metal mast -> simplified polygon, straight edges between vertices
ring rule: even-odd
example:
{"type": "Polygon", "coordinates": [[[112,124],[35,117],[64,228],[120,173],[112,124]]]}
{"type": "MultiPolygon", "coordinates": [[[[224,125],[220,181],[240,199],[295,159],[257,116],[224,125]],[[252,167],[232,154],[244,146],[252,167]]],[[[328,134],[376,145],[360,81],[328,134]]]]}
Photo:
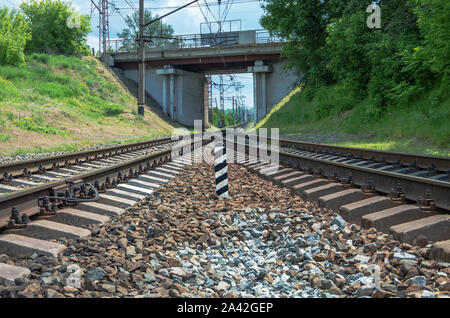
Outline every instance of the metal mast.
{"type": "Polygon", "coordinates": [[[150,21],[145,23],[144,12],[144,0],[139,0],[139,32],[138,37],[136,40],[139,45],[138,53],[139,57],[139,71],[138,94],[138,114],[144,116],[145,108],[145,42],[151,42],[152,38],[151,36],[145,36],[145,30],[144,28],[186,7],[198,1],[199,0],[194,0],[170,12],[156,18],[150,21]]]}
{"type": "Polygon", "coordinates": [[[99,0],[98,5],[101,9],[101,11],[99,15],[99,49],[102,53],[106,53],[109,47],[110,39],[109,17],[109,13],[108,10],[109,4],[107,0],[99,0]]]}
{"type": "Polygon", "coordinates": [[[100,0],[96,3],[92,0],[91,1],[91,16],[93,10],[92,5],[96,8],[99,13],[99,22],[98,26],[99,32],[99,46],[98,50],[99,54],[106,53],[110,45],[110,39],[109,16],[109,4],[108,0],[100,0]]]}

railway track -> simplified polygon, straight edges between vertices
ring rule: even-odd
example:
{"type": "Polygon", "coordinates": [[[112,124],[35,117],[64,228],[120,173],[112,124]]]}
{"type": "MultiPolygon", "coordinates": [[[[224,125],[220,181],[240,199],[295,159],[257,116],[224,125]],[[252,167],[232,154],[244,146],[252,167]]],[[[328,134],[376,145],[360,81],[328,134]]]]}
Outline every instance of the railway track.
{"type": "MultiPolygon", "coordinates": [[[[165,225],[158,229],[162,218],[157,210],[162,199],[157,192],[159,188],[179,175],[198,153],[188,154],[175,159],[171,157],[174,141],[164,138],[121,148],[96,150],[95,153],[71,154],[66,158],[51,158],[25,163],[2,165],[3,172],[2,187],[11,189],[0,194],[0,253],[16,259],[27,256],[33,259],[41,255],[58,259],[63,255],[69,256],[76,251],[68,242],[96,242],[104,226],[112,229],[126,227],[128,244],[123,244],[120,238],[113,240],[132,261],[128,265],[134,271],[139,260],[134,247],[143,254],[142,237],[132,233],[140,221],[130,226],[127,208],[139,206],[144,202],[155,209],[156,215],[150,218],[151,238],[160,243],[172,238],[165,225]],[[125,220],[125,225],[113,225],[120,219],[125,220]]],[[[427,247],[427,258],[450,262],[450,242],[448,204],[448,159],[406,155],[355,150],[349,148],[337,149],[322,148],[318,145],[280,140],[280,146],[256,147],[247,139],[234,139],[234,159],[249,171],[291,191],[295,203],[300,196],[305,202],[313,202],[317,211],[340,213],[342,219],[332,220],[339,227],[347,221],[378,234],[378,241],[383,231],[404,245],[397,245],[396,254],[416,257],[409,254],[401,254],[398,246],[412,253],[412,246],[427,247]],[[277,165],[264,159],[263,152],[278,152],[281,164],[277,165]]],[[[32,260],[25,266],[0,263],[0,284],[5,280],[19,286],[35,266],[32,260]]],[[[193,149],[204,144],[210,152],[214,144],[209,136],[197,143],[187,139],[182,147],[193,149]]],[[[327,230],[318,230],[313,223],[315,217],[302,214],[303,226],[307,223],[319,233],[327,230]]],[[[105,283],[102,292],[115,293],[120,285],[105,283]]],[[[243,231],[240,240],[249,233],[259,233],[265,221],[254,229],[243,231]]],[[[212,240],[203,240],[204,234],[194,235],[196,241],[189,252],[201,241],[203,245],[212,240]]],[[[322,259],[322,255],[315,246],[313,260],[322,259]]],[[[280,227],[284,234],[295,230],[285,226],[289,221],[280,227]]],[[[63,291],[70,295],[80,290],[67,287],[63,291]]],[[[202,231],[206,231],[211,223],[200,221],[202,231]]],[[[178,229],[178,216],[168,223],[178,229]]],[[[225,228],[233,236],[236,232],[228,223],[225,228]]],[[[187,184],[192,190],[204,185],[187,184]]],[[[182,193],[188,201],[191,190],[182,193]]],[[[185,246],[190,239],[185,242],[171,241],[185,246]]],[[[354,231],[355,227],[348,225],[345,229],[354,231]]],[[[445,287],[440,285],[439,290],[446,291],[445,287]]],[[[246,208],[237,214],[241,217],[246,208]]],[[[226,155],[233,155],[229,148],[226,155]]],[[[197,206],[190,210],[195,214],[197,206]]],[[[290,250],[299,249],[291,245],[290,250]]],[[[348,260],[350,265],[357,261],[348,260]]],[[[190,182],[195,183],[195,175],[190,182]]],[[[180,233],[188,233],[182,228],[180,233]]],[[[181,202],[181,211],[185,205],[181,202]]],[[[260,212],[266,209],[255,209],[260,212]]]]}
{"type": "Polygon", "coordinates": [[[245,163],[249,169],[278,184],[287,187],[304,199],[315,202],[320,206],[340,213],[346,221],[362,225],[367,228],[374,227],[383,232],[392,233],[399,241],[415,244],[422,240],[424,244],[431,241],[435,243],[433,257],[450,261],[450,180],[449,176],[450,158],[442,157],[414,155],[338,147],[279,139],[279,146],[256,147],[249,139],[257,140],[255,136],[242,135],[234,138],[234,150],[243,149],[245,143],[246,155],[253,154],[251,162],[245,163]],[[262,153],[278,152],[280,165],[261,158],[262,153]]]}
{"type": "MultiPolygon", "coordinates": [[[[194,134],[189,136],[181,136],[177,139],[165,138],[154,139],[149,141],[63,155],[28,161],[5,164],[0,166],[3,175],[0,198],[0,252],[15,257],[38,255],[57,257],[67,247],[62,244],[52,241],[60,238],[77,239],[89,237],[92,232],[87,228],[104,224],[112,217],[123,214],[125,208],[134,205],[153,193],[160,185],[165,183],[178,174],[184,164],[190,163],[191,158],[181,156],[185,148],[193,150],[203,144],[208,144],[210,140],[197,140],[194,134]],[[180,158],[171,158],[175,150],[180,158]]],[[[13,283],[16,278],[28,277],[30,272],[25,268],[0,263],[0,282],[8,281],[13,283]]]]}
{"type": "Polygon", "coordinates": [[[71,189],[82,187],[82,195],[86,196],[91,189],[84,186],[90,182],[98,191],[103,192],[116,187],[132,178],[136,177],[170,160],[172,147],[180,140],[171,140],[171,138],[160,138],[142,142],[122,145],[89,151],[85,151],[63,155],[5,164],[0,165],[2,176],[0,180],[0,228],[6,227],[10,223],[13,207],[19,215],[16,223],[20,223],[24,213],[26,219],[35,215],[53,213],[57,210],[56,201],[61,201],[52,199],[43,201],[38,199],[47,196],[65,198],[75,197],[71,189]]]}
{"type": "Polygon", "coordinates": [[[280,139],[279,146],[256,147],[257,137],[253,136],[249,145],[249,135],[242,135],[238,141],[236,136],[234,141],[234,149],[236,152],[240,144],[242,150],[245,142],[247,154],[250,148],[253,156],[258,156],[262,148],[268,155],[272,151],[278,152],[280,163],[324,179],[339,182],[346,186],[356,186],[362,188],[367,192],[388,194],[394,199],[405,202],[410,201],[417,202],[424,208],[432,209],[436,207],[446,211],[450,211],[450,158],[446,157],[415,155],[379,151],[373,150],[323,145],[280,139]]]}

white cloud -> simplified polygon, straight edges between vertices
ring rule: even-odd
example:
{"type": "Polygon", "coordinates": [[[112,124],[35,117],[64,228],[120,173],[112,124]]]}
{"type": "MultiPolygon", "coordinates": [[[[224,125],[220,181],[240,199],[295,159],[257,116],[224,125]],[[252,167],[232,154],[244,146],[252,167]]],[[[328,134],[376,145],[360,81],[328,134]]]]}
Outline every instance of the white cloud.
{"type": "MultiPolygon", "coordinates": [[[[162,21],[169,24],[171,24],[174,28],[176,34],[186,34],[199,33],[200,27],[200,23],[204,22],[204,18],[197,4],[193,4],[188,7],[181,10],[169,16],[162,21]]],[[[175,7],[180,6],[180,2],[175,0],[169,0],[167,4],[168,7],[175,7]]],[[[174,9],[171,9],[166,12],[158,12],[159,16],[169,12],[174,9]]]]}
{"type": "Polygon", "coordinates": [[[87,39],[87,43],[90,48],[95,48],[96,52],[98,50],[99,40],[100,39],[96,36],[89,35],[87,39]]]}

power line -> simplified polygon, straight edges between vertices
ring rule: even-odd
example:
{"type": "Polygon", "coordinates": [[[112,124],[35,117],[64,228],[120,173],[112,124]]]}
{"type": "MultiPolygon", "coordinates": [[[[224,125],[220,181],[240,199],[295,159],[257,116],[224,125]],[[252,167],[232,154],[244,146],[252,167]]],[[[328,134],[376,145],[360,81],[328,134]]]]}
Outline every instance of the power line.
{"type": "MultiPolygon", "coordinates": [[[[157,11],[162,10],[171,9],[175,9],[179,7],[173,6],[161,6],[159,7],[146,7],[146,9],[151,10],[157,11]]],[[[242,4],[259,2],[261,1],[257,0],[235,0],[231,2],[234,5],[238,4],[242,4]]],[[[209,8],[215,6],[219,6],[219,4],[217,3],[212,3],[208,4],[205,0],[205,4],[201,4],[199,3],[198,5],[204,8],[209,8]]],[[[124,7],[125,8],[120,8],[118,9],[129,10],[133,10],[130,8],[124,7]]]]}
{"type": "Polygon", "coordinates": [[[132,9],[135,11],[137,11],[136,7],[128,0],[125,0],[125,1],[131,8],[132,9]]]}
{"type": "Polygon", "coordinates": [[[10,4],[16,7],[18,6],[18,4],[11,1],[12,0],[7,0],[10,4]]]}

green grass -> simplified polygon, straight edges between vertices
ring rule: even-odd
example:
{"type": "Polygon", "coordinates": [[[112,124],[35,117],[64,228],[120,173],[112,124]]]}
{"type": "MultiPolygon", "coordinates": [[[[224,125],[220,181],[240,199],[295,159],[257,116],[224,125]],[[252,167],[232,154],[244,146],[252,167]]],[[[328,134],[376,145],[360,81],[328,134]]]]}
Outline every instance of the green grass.
{"type": "Polygon", "coordinates": [[[355,147],[402,152],[450,156],[450,101],[447,83],[443,80],[419,98],[412,100],[398,101],[397,105],[382,112],[372,106],[368,98],[358,100],[357,96],[352,95],[352,90],[339,85],[312,89],[306,89],[296,88],[278,104],[272,110],[265,118],[254,127],[279,128],[281,136],[293,136],[301,139],[302,135],[314,133],[321,134],[331,134],[336,133],[343,137],[348,136],[348,140],[339,140],[330,144],[355,147]]]}
{"type": "Polygon", "coordinates": [[[103,76],[97,72],[95,60],[82,60],[74,57],[56,56],[41,54],[34,54],[26,58],[27,65],[24,67],[0,66],[0,100],[19,101],[28,101],[32,102],[49,100],[58,101],[78,111],[84,116],[91,119],[95,119],[105,116],[117,116],[125,112],[122,104],[132,100],[131,96],[116,96],[117,88],[103,76]],[[25,94],[19,93],[25,90],[25,94]],[[105,100],[109,99],[105,104],[105,100]]]}
{"type": "MultiPolygon", "coordinates": [[[[57,145],[53,147],[38,147],[34,149],[33,153],[55,152],[70,151],[75,151],[79,149],[82,145],[86,145],[90,144],[90,140],[85,140],[79,143],[65,143],[57,145]]],[[[107,144],[105,143],[112,144],[119,144],[132,143],[144,141],[154,138],[161,137],[162,135],[156,133],[152,134],[133,138],[128,138],[121,140],[109,140],[105,139],[102,143],[107,144]]],[[[18,155],[29,154],[30,152],[28,148],[21,148],[19,147],[9,154],[12,155],[18,155]]],[[[0,142],[2,139],[2,134],[0,134],[0,142]]],[[[9,135],[5,137],[10,137],[9,135]]]]}
{"type": "Polygon", "coordinates": [[[0,133],[0,142],[6,142],[10,140],[11,138],[11,136],[7,134],[0,133]]]}
{"type": "MultiPolygon", "coordinates": [[[[66,143],[65,144],[61,144],[53,147],[38,147],[34,148],[33,153],[56,152],[63,151],[73,151],[78,150],[80,145],[78,143],[74,143],[70,144],[66,143]]],[[[19,147],[9,154],[14,156],[17,155],[30,154],[30,149],[26,148],[19,147]]]]}
{"type": "Polygon", "coordinates": [[[142,140],[157,136],[168,135],[174,127],[161,119],[153,112],[147,111],[145,118],[136,114],[136,98],[123,88],[107,68],[94,58],[81,58],[58,55],[33,54],[26,57],[26,65],[18,66],[0,66],[0,151],[1,155],[28,152],[39,152],[68,150],[99,143],[109,143],[113,139],[125,140],[129,139],[142,140]]]}

